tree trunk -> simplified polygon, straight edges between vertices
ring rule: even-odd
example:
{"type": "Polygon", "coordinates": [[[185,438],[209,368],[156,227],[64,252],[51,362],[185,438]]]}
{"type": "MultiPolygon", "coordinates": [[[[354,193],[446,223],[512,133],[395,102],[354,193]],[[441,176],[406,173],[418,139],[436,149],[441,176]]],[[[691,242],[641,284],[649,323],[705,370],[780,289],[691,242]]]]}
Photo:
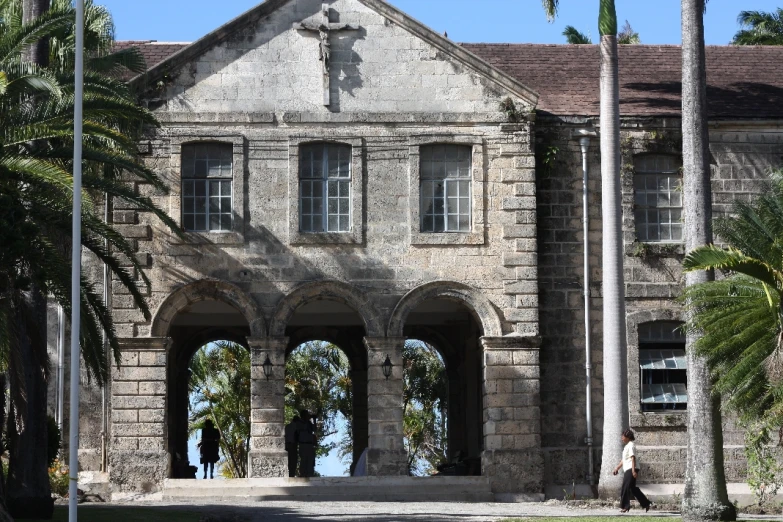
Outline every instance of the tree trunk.
{"type": "Polygon", "coordinates": [[[7,500],[8,510],[14,518],[31,518],[48,519],[52,517],[53,503],[48,475],[47,402],[48,356],[46,349],[46,300],[40,290],[35,288],[23,296],[27,301],[16,308],[17,327],[19,331],[19,345],[10,361],[9,368],[11,389],[23,390],[23,399],[15,401],[16,418],[10,423],[13,429],[9,429],[9,470],[7,500]]]}
{"type": "Polygon", "coordinates": [[[621,475],[613,476],[612,471],[622,458],[621,432],[628,427],[629,420],[627,376],[626,319],[624,296],[622,219],[620,166],[618,49],[615,29],[613,34],[602,35],[600,43],[601,66],[600,77],[600,105],[603,244],[603,362],[604,396],[602,460],[599,484],[599,497],[611,498],[619,496],[622,479],[621,475]]]}
{"type": "MultiPolygon", "coordinates": [[[[682,88],[683,182],[686,251],[712,243],[712,210],[706,87],[706,75],[703,16],[705,0],[682,0],[682,88]]],[[[684,520],[736,520],[735,508],[728,500],[723,463],[723,445],[720,406],[720,398],[712,395],[712,380],[705,360],[691,350],[696,337],[688,331],[686,344],[688,396],[687,456],[685,488],[682,500],[682,512],[684,520]]],[[[714,272],[699,271],[686,273],[686,287],[714,279],[714,272]]]]}
{"type": "MultiPolygon", "coordinates": [[[[23,52],[22,60],[35,63],[42,66],[48,65],[49,59],[49,42],[48,38],[43,38],[26,48],[23,52]]],[[[50,5],[50,0],[23,0],[22,9],[22,19],[23,23],[28,23],[36,19],[48,10],[50,5]]]]}

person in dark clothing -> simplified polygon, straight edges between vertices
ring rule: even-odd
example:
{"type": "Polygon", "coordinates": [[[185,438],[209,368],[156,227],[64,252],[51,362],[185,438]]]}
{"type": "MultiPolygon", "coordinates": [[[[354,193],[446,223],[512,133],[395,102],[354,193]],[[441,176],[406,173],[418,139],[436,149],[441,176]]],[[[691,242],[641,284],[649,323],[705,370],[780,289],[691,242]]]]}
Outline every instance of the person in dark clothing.
{"type": "Polygon", "coordinates": [[[301,423],[300,417],[298,415],[293,417],[292,421],[285,426],[285,449],[288,453],[288,469],[289,477],[295,477],[297,472],[298,458],[297,433],[301,423]]]}
{"type": "Polygon", "coordinates": [[[315,464],[315,446],[316,442],[315,433],[315,428],[311,421],[311,416],[308,411],[303,410],[299,413],[301,418],[297,435],[298,451],[300,459],[300,477],[313,477],[315,464]]]}
{"type": "Polygon", "coordinates": [[[649,511],[651,503],[643,493],[636,485],[636,481],[638,474],[638,463],[634,441],[635,437],[632,430],[627,429],[621,434],[621,439],[624,445],[622,460],[614,470],[612,474],[617,475],[621,467],[624,471],[623,482],[621,492],[621,513],[627,513],[630,509],[630,505],[631,497],[634,496],[645,511],[649,511]]]}
{"type": "Polygon", "coordinates": [[[219,448],[220,434],[219,430],[215,428],[212,420],[207,419],[202,430],[201,440],[198,445],[200,453],[200,461],[204,467],[204,479],[207,479],[207,471],[209,467],[210,478],[214,478],[214,464],[219,461],[219,448]]]}

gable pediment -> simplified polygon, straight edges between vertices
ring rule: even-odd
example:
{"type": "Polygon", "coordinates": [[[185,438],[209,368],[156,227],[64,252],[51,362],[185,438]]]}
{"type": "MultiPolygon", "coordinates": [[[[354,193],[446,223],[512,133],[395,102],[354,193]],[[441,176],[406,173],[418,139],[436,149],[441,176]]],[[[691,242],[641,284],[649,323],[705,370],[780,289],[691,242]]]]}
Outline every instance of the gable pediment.
{"type": "Polygon", "coordinates": [[[145,77],[137,77],[131,81],[157,87],[158,91],[150,94],[165,104],[165,110],[175,112],[436,112],[477,113],[498,112],[498,100],[511,97],[525,109],[534,109],[538,96],[531,89],[381,0],[268,0],[178,52],[151,69],[145,77]],[[317,27],[326,28],[327,37],[317,27]]]}

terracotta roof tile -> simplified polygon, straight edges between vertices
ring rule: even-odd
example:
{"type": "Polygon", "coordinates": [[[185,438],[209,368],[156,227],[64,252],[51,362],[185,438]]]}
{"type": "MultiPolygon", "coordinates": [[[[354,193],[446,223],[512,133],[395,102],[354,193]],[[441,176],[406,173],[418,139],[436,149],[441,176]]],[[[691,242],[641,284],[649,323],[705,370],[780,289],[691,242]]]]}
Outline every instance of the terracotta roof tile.
{"type": "MultiPolygon", "coordinates": [[[[561,116],[596,116],[599,111],[599,51],[597,45],[485,44],[461,44],[467,49],[539,93],[539,110],[561,116]]],[[[732,118],[783,119],[783,77],[779,68],[783,62],[783,47],[746,46],[707,46],[707,68],[709,115],[713,118],[732,118]]],[[[681,50],[679,46],[621,45],[619,49],[621,116],[679,116],[681,100],[681,50]]],[[[186,47],[187,43],[147,41],[121,41],[116,43],[117,50],[134,46],[141,50],[150,68],[186,47]]]]}

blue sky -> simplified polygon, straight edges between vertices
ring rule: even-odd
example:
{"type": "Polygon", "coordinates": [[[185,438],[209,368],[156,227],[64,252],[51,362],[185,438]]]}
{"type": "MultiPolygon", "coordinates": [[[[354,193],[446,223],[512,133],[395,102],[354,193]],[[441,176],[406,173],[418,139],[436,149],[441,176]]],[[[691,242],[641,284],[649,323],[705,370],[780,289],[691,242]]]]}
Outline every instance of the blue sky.
{"type": "MultiPolygon", "coordinates": [[[[439,32],[447,31],[450,38],[462,42],[551,43],[563,43],[562,30],[568,24],[595,38],[597,33],[597,12],[598,0],[561,0],[560,15],[554,24],[547,23],[542,10],[540,0],[390,0],[392,4],[439,32]]],[[[114,16],[117,29],[117,39],[151,39],[161,41],[193,41],[258,4],[259,0],[222,0],[218,2],[203,0],[95,0],[100,4],[107,6],[114,16]]],[[[618,16],[621,22],[627,19],[640,35],[643,43],[658,44],[680,44],[680,0],[616,0],[618,16]]],[[[705,20],[706,44],[722,45],[728,43],[738,28],[736,18],[740,9],[772,11],[783,4],[783,0],[710,0],[705,20]]]]}

